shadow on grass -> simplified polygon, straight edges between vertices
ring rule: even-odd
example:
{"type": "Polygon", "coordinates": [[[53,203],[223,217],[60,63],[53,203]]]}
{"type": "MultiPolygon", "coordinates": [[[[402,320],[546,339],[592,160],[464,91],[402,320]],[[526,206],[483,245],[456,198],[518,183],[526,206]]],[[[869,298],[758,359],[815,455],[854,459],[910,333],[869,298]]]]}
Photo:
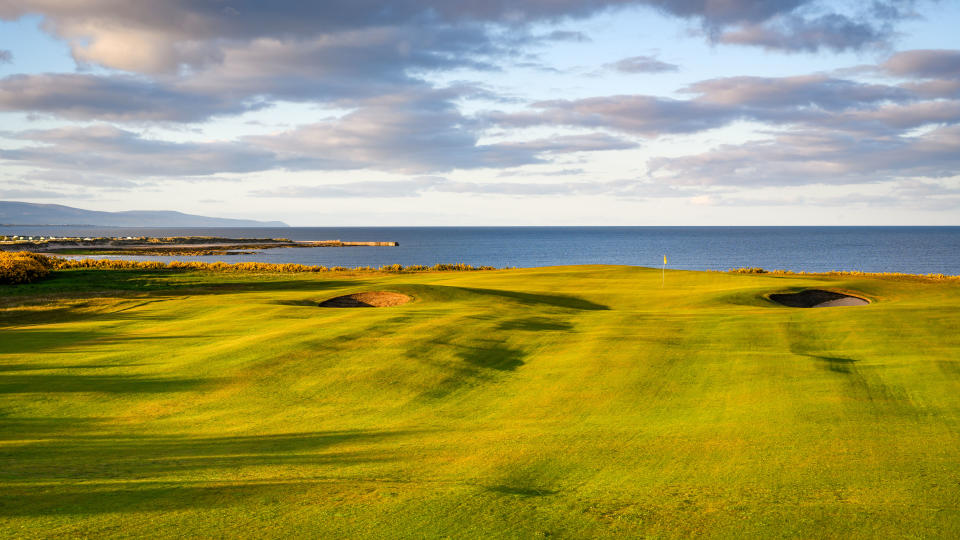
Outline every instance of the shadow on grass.
{"type": "Polygon", "coordinates": [[[4,493],[0,495],[0,516],[90,515],[112,513],[166,512],[180,510],[220,508],[243,505],[253,499],[275,502],[284,500],[292,493],[307,486],[306,482],[252,482],[244,484],[230,485],[183,483],[117,483],[105,485],[62,485],[32,489],[27,486],[17,485],[4,487],[4,493]]]}
{"type": "Polygon", "coordinates": [[[525,293],[506,290],[461,287],[460,289],[477,294],[505,298],[526,305],[545,305],[569,309],[580,310],[610,310],[609,306],[595,303],[577,297],[558,295],[552,295],[525,293]]]}
{"type": "Polygon", "coordinates": [[[0,375],[0,394],[41,393],[100,393],[119,394],[148,393],[165,393],[190,391],[217,384],[221,380],[215,379],[160,377],[137,377],[113,375],[36,374],[23,375],[0,375]]]}
{"type": "Polygon", "coordinates": [[[501,371],[513,371],[524,364],[525,353],[515,349],[511,349],[495,341],[494,343],[488,346],[477,346],[465,347],[458,354],[459,357],[474,366],[485,369],[491,369],[501,371]]]}
{"type": "Polygon", "coordinates": [[[806,354],[806,356],[825,362],[828,370],[835,372],[849,374],[851,373],[853,364],[857,362],[857,360],[849,358],[819,355],[813,354],[806,354]]]}
{"type": "Polygon", "coordinates": [[[351,285],[360,286],[367,281],[360,279],[355,280],[327,279],[327,274],[300,274],[302,279],[276,278],[277,274],[269,274],[265,277],[254,273],[195,272],[177,270],[123,270],[79,269],[53,272],[49,278],[30,284],[7,286],[0,288],[0,297],[40,296],[61,294],[74,296],[86,293],[103,293],[121,291],[129,291],[146,293],[152,296],[220,294],[244,291],[319,291],[351,285]]]}
{"type": "MultiPolygon", "coordinates": [[[[88,321],[171,320],[178,316],[174,313],[158,316],[132,310],[172,297],[229,294],[244,292],[294,292],[319,293],[349,285],[361,286],[365,282],[361,280],[350,281],[314,279],[260,281],[254,276],[212,274],[211,280],[180,281],[176,271],[152,272],[125,270],[83,270],[70,273],[94,272],[98,278],[91,283],[80,280],[81,285],[74,287],[75,280],[64,278],[58,287],[47,281],[11,287],[0,285],[0,299],[10,307],[0,308],[0,328],[19,326],[33,326],[88,321]],[[131,305],[130,301],[117,305],[108,305],[86,301],[77,301],[77,296],[122,297],[135,292],[135,299],[145,300],[131,305]]],[[[317,305],[308,301],[278,301],[287,305],[317,305]]],[[[0,342],[0,352],[4,351],[7,338],[0,342]]],[[[78,333],[77,339],[90,339],[78,333]]],[[[37,350],[46,348],[40,343],[37,350]]]]}
{"type": "MultiPolygon", "coordinates": [[[[437,339],[428,343],[424,350],[430,350],[447,347],[454,348],[454,355],[460,362],[434,362],[433,365],[444,370],[447,374],[429,389],[421,393],[418,398],[441,399],[461,390],[486,382],[493,382],[500,375],[512,372],[524,365],[528,352],[508,347],[503,340],[492,339],[482,340],[472,340],[467,344],[454,343],[446,339],[437,339]]],[[[424,360],[421,352],[408,351],[408,355],[424,360]]]]}
{"type": "Polygon", "coordinates": [[[77,346],[82,343],[87,346],[94,342],[100,344],[121,343],[134,344],[140,342],[145,342],[199,338],[209,338],[209,336],[200,334],[159,336],[137,335],[123,336],[104,330],[88,330],[80,331],[58,330],[44,330],[30,328],[26,329],[3,329],[3,338],[0,342],[0,354],[18,354],[43,352],[77,346]]]}
{"type": "Polygon", "coordinates": [[[493,492],[506,495],[511,495],[523,497],[539,497],[553,495],[560,492],[556,490],[544,489],[530,487],[503,485],[498,485],[486,488],[487,491],[493,492]]]}
{"type": "Polygon", "coordinates": [[[278,300],[269,303],[276,305],[281,305],[299,307],[318,307],[319,305],[318,301],[306,300],[278,300]]]}
{"type": "Polygon", "coordinates": [[[519,319],[505,321],[499,324],[497,329],[510,331],[514,330],[527,331],[564,331],[573,329],[573,325],[565,321],[554,320],[546,318],[532,317],[531,318],[519,319]]]}
{"type": "Polygon", "coordinates": [[[327,474],[334,478],[342,477],[344,466],[396,460],[395,454],[381,446],[393,438],[420,433],[415,431],[388,431],[344,430],[220,437],[101,435],[67,435],[20,446],[11,445],[0,451],[0,457],[7,465],[0,473],[0,515],[88,514],[241,505],[246,498],[267,495],[276,501],[282,501],[303,482],[257,482],[220,486],[185,481],[151,482],[152,478],[182,473],[191,478],[216,476],[218,472],[234,478],[240,469],[251,468],[248,478],[257,478],[257,467],[298,466],[308,480],[327,474]],[[69,485],[77,479],[83,479],[83,485],[69,485]],[[31,488],[30,483],[45,484],[31,488]]]}
{"type": "Polygon", "coordinates": [[[124,367],[135,367],[149,365],[142,363],[118,364],[51,364],[39,363],[31,364],[20,363],[16,364],[0,364],[0,373],[5,372],[40,371],[67,370],[102,369],[124,367]]]}

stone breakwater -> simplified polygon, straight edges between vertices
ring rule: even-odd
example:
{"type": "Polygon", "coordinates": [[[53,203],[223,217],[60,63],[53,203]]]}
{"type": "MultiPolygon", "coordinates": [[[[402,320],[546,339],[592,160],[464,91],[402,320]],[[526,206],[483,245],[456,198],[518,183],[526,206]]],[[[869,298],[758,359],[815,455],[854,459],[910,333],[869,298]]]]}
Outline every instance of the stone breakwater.
{"type": "Polygon", "coordinates": [[[326,240],[310,241],[296,241],[283,238],[231,238],[209,237],[40,237],[7,236],[0,238],[0,251],[26,251],[56,254],[122,254],[149,255],[204,255],[229,254],[237,250],[249,251],[263,249],[307,247],[397,247],[399,242],[326,240]]]}

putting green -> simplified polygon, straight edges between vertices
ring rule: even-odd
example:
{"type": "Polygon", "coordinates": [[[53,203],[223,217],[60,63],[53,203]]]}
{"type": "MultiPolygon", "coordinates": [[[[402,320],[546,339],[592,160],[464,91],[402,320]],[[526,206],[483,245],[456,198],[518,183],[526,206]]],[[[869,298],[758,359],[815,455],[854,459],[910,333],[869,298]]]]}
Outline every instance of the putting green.
{"type": "Polygon", "coordinates": [[[668,271],[663,288],[659,269],[583,266],[498,271],[403,274],[233,274],[209,272],[68,270],[33,285],[0,287],[0,537],[114,536],[365,537],[771,537],[958,537],[960,529],[960,283],[905,278],[749,275],[668,271]],[[848,291],[871,301],[867,306],[808,309],[779,306],[766,296],[805,289],[848,291]],[[318,302],[360,291],[383,291],[410,296],[416,301],[383,309],[320,309],[318,302]]]}

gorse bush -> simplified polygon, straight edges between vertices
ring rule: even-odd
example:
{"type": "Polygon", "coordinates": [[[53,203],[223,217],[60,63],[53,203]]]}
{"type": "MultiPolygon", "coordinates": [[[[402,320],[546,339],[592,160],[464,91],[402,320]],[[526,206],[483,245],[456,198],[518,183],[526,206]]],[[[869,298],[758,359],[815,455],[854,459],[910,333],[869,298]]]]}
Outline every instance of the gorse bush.
{"type": "Polygon", "coordinates": [[[11,284],[30,283],[47,276],[56,263],[54,258],[29,252],[0,252],[0,284],[11,284]]]}
{"type": "Polygon", "coordinates": [[[315,266],[289,263],[283,264],[262,263],[258,262],[227,263],[221,262],[175,261],[168,263],[157,261],[140,261],[109,259],[65,259],[48,257],[54,269],[70,269],[161,270],[166,269],[196,271],[236,272],[257,273],[306,273],[329,272],[368,272],[401,273],[436,271],[470,271],[495,270],[490,266],[474,266],[462,263],[427,266],[420,265],[406,266],[397,264],[384,266],[377,268],[367,266],[358,268],[315,266]]]}
{"type": "Polygon", "coordinates": [[[948,275],[940,273],[920,274],[915,274],[888,272],[839,271],[819,272],[810,272],[800,271],[796,272],[788,270],[768,270],[758,267],[746,267],[727,270],[728,273],[749,274],[767,274],[775,276],[820,276],[843,277],[859,276],[868,277],[876,277],[897,280],[917,280],[940,281],[960,281],[960,275],[948,275]]]}

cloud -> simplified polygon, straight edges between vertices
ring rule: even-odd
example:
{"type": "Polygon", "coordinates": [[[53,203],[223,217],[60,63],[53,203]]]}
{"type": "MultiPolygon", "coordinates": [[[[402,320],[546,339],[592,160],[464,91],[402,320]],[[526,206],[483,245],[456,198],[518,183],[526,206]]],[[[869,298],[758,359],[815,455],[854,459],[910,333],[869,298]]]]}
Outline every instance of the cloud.
{"type": "Polygon", "coordinates": [[[132,121],[142,122],[151,121],[194,122],[205,120],[215,115],[231,115],[258,109],[267,106],[261,101],[242,99],[234,100],[212,93],[183,92],[169,86],[129,76],[101,76],[82,74],[43,74],[39,75],[12,75],[0,80],[0,111],[26,111],[51,114],[73,120],[132,121]]]}
{"type": "Polygon", "coordinates": [[[654,177],[683,185],[769,186],[876,183],[908,177],[954,177],[960,169],[960,126],[946,126],[931,130],[921,135],[865,138],[857,135],[825,131],[799,131],[780,134],[770,139],[737,145],[723,145],[702,153],[678,157],[652,159],[648,164],[654,177]]]}
{"type": "Polygon", "coordinates": [[[393,198],[416,197],[438,185],[448,182],[444,177],[423,176],[400,181],[362,181],[346,183],[316,185],[310,186],[291,186],[269,189],[252,191],[251,195],[258,197],[285,198],[393,198]]]}
{"type": "Polygon", "coordinates": [[[605,134],[587,134],[526,141],[478,144],[478,134],[483,126],[473,119],[465,116],[449,101],[450,94],[458,89],[412,92],[380,97],[365,101],[362,107],[335,120],[312,124],[274,135],[251,137],[247,140],[256,146],[273,151],[288,168],[329,170],[370,168],[386,171],[413,174],[488,167],[508,167],[541,162],[540,154],[624,149],[634,147],[635,143],[605,134]]]}
{"type": "Polygon", "coordinates": [[[107,125],[97,125],[86,127],[69,127],[45,130],[35,130],[4,135],[8,137],[38,143],[38,145],[0,151],[0,159],[48,170],[91,171],[110,176],[163,177],[202,175],[231,172],[249,172],[269,169],[275,166],[275,154],[236,142],[178,143],[143,138],[134,132],[123,130],[107,125]]]}
{"type": "Polygon", "coordinates": [[[679,66],[661,61],[652,56],[635,56],[622,59],[616,62],[604,65],[608,69],[627,73],[656,73],[677,71],[679,66]]]}
{"type": "MultiPolygon", "coordinates": [[[[28,0],[0,4],[0,18],[12,20],[29,13],[43,16],[43,28],[67,41],[77,61],[142,75],[51,74],[7,77],[0,82],[0,110],[50,114],[74,120],[201,122],[215,116],[238,114],[279,101],[317,102],[349,108],[364,100],[408,90],[429,89],[428,74],[459,69],[496,70],[506,63],[516,65],[526,49],[548,41],[582,41],[590,38],[575,30],[558,29],[538,34],[532,30],[618,8],[648,6],[677,17],[700,21],[713,40],[736,40],[780,48],[840,47],[836,34],[855,40],[857,23],[814,0],[776,2],[735,0],[580,0],[461,3],[430,0],[408,0],[378,4],[333,0],[319,4],[285,1],[266,4],[244,0],[229,3],[162,2],[117,4],[114,0],[91,0],[80,4],[28,0]],[[821,11],[816,33],[807,26],[784,39],[803,42],[777,44],[742,36],[779,21],[794,21],[787,26],[797,30],[807,11],[821,11]]],[[[612,64],[609,68],[632,73],[673,71],[677,66],[646,56],[635,56],[612,64]]],[[[904,13],[898,4],[879,1],[859,18],[887,22],[904,13]]]]}
{"type": "Polygon", "coordinates": [[[866,8],[854,14],[838,13],[836,3],[814,0],[793,0],[773,1],[751,0],[651,0],[649,3],[672,15],[700,20],[705,33],[712,42],[753,46],[788,52],[815,52],[825,49],[837,52],[881,48],[887,46],[895,33],[894,26],[896,22],[914,16],[912,9],[913,0],[875,0],[866,8]]]}
{"type": "Polygon", "coordinates": [[[11,64],[13,61],[13,55],[11,51],[3,49],[0,49],[0,65],[5,64],[11,64]]]}
{"type": "MultiPolygon", "coordinates": [[[[406,0],[376,3],[336,0],[314,3],[283,0],[267,4],[250,0],[236,0],[227,5],[217,2],[181,2],[119,3],[113,0],[89,0],[81,4],[35,0],[0,3],[0,18],[14,20],[31,13],[43,15],[45,29],[68,42],[77,61],[137,73],[175,73],[186,69],[197,72],[224,61],[229,51],[262,40],[295,44],[322,41],[335,49],[337,43],[380,31],[407,33],[407,40],[394,42],[400,53],[470,61],[470,53],[497,47],[498,29],[508,28],[514,37],[533,24],[550,24],[587,17],[609,9],[632,6],[650,6],[672,16],[699,21],[711,39],[789,50],[845,49],[871,46],[890,37],[893,22],[904,17],[903,0],[875,0],[870,8],[854,15],[840,14],[831,3],[814,0],[761,1],[757,0],[547,0],[464,2],[433,0],[406,0]],[[457,34],[473,32],[482,38],[465,50],[457,34]]],[[[579,38],[575,32],[558,31],[556,38],[579,38]]]]}
{"type": "Polygon", "coordinates": [[[960,50],[912,50],[898,53],[893,55],[887,60],[881,64],[880,69],[893,76],[935,79],[946,79],[955,80],[960,79],[960,50]]]}
{"type": "MultiPolygon", "coordinates": [[[[76,60],[139,73],[173,73],[185,67],[198,70],[223,61],[227,48],[262,40],[297,43],[321,40],[330,45],[383,31],[390,34],[405,32],[409,40],[393,42],[400,54],[454,56],[462,42],[457,35],[475,30],[485,36],[488,25],[507,25],[518,30],[527,24],[588,16],[609,7],[632,3],[624,0],[585,0],[508,2],[502,1],[468,3],[414,0],[375,4],[342,0],[332,0],[321,3],[306,3],[287,0],[266,4],[249,0],[234,1],[228,7],[218,3],[175,2],[119,5],[111,0],[92,0],[79,5],[27,0],[0,7],[0,17],[12,20],[31,13],[41,13],[45,18],[46,28],[69,43],[76,60]]],[[[496,46],[486,36],[486,46],[496,46]]]]}
{"type": "Polygon", "coordinates": [[[652,96],[634,95],[619,95],[575,100],[555,100],[532,103],[529,111],[510,113],[494,112],[485,114],[485,119],[493,124],[511,127],[527,127],[541,125],[548,125],[611,129],[624,132],[649,136],[673,133],[690,133],[722,126],[738,118],[741,114],[738,109],[690,100],[677,100],[652,96]]]}
{"type": "Polygon", "coordinates": [[[250,192],[253,196],[277,198],[405,198],[418,197],[426,193],[443,193],[515,196],[595,196],[604,195],[625,198],[646,198],[685,197],[690,195],[681,188],[640,180],[620,180],[605,182],[494,182],[477,182],[455,181],[436,176],[422,176],[403,180],[389,181],[365,181],[305,186],[290,186],[250,192]]]}
{"type": "Polygon", "coordinates": [[[745,76],[709,79],[692,84],[680,91],[684,93],[695,94],[700,102],[749,107],[754,109],[790,107],[816,107],[833,110],[885,101],[904,101],[915,98],[910,91],[895,86],[863,83],[820,75],[806,75],[786,77],[753,77],[745,76]]]}
{"type": "Polygon", "coordinates": [[[592,40],[585,33],[577,31],[561,30],[555,30],[546,35],[541,38],[550,41],[581,42],[588,42],[592,40]]]}
{"type": "Polygon", "coordinates": [[[576,135],[555,135],[550,137],[525,141],[500,143],[489,145],[493,148],[527,150],[536,153],[568,153],[632,149],[640,146],[635,142],[602,133],[591,133],[576,135]]]}
{"type": "Polygon", "coordinates": [[[586,169],[580,168],[565,168],[556,170],[542,171],[516,170],[508,170],[498,173],[497,177],[522,176],[578,176],[587,173],[586,169]]]}
{"type": "Polygon", "coordinates": [[[462,115],[449,99],[458,89],[403,93],[365,101],[364,106],[341,117],[268,135],[250,136],[234,141],[187,142],[179,143],[146,138],[134,132],[103,124],[84,127],[74,127],[6,133],[5,137],[35,143],[31,146],[0,151],[0,159],[49,171],[59,171],[64,183],[79,183],[84,174],[75,175],[72,171],[96,171],[105,178],[127,178],[177,177],[181,179],[225,173],[243,173],[276,169],[299,170],[332,170],[369,169],[414,174],[486,167],[503,168],[543,162],[550,155],[634,148],[635,142],[603,133],[558,136],[540,139],[479,144],[477,122],[462,115]]]}
{"type": "MultiPolygon", "coordinates": [[[[551,125],[610,130],[650,137],[672,134],[698,132],[725,126],[739,120],[762,122],[782,129],[792,127],[819,128],[893,135],[905,130],[929,124],[952,124],[956,122],[960,99],[930,99],[933,89],[909,84],[895,85],[866,83],[817,74],[789,77],[732,77],[703,80],[680,89],[680,93],[690,94],[692,99],[680,100],[646,95],[623,95],[567,100],[557,100],[533,103],[525,110],[514,112],[488,112],[483,114],[484,121],[506,127],[525,127],[551,125]]],[[[953,87],[941,86],[936,97],[945,98],[953,87]]]]}
{"type": "Polygon", "coordinates": [[[794,15],[783,16],[758,24],[746,24],[732,30],[722,32],[715,38],[719,43],[758,46],[773,50],[816,52],[822,49],[827,49],[837,52],[885,47],[892,31],[886,26],[877,26],[869,22],[855,20],[840,14],[832,13],[811,19],[794,15]]]}

